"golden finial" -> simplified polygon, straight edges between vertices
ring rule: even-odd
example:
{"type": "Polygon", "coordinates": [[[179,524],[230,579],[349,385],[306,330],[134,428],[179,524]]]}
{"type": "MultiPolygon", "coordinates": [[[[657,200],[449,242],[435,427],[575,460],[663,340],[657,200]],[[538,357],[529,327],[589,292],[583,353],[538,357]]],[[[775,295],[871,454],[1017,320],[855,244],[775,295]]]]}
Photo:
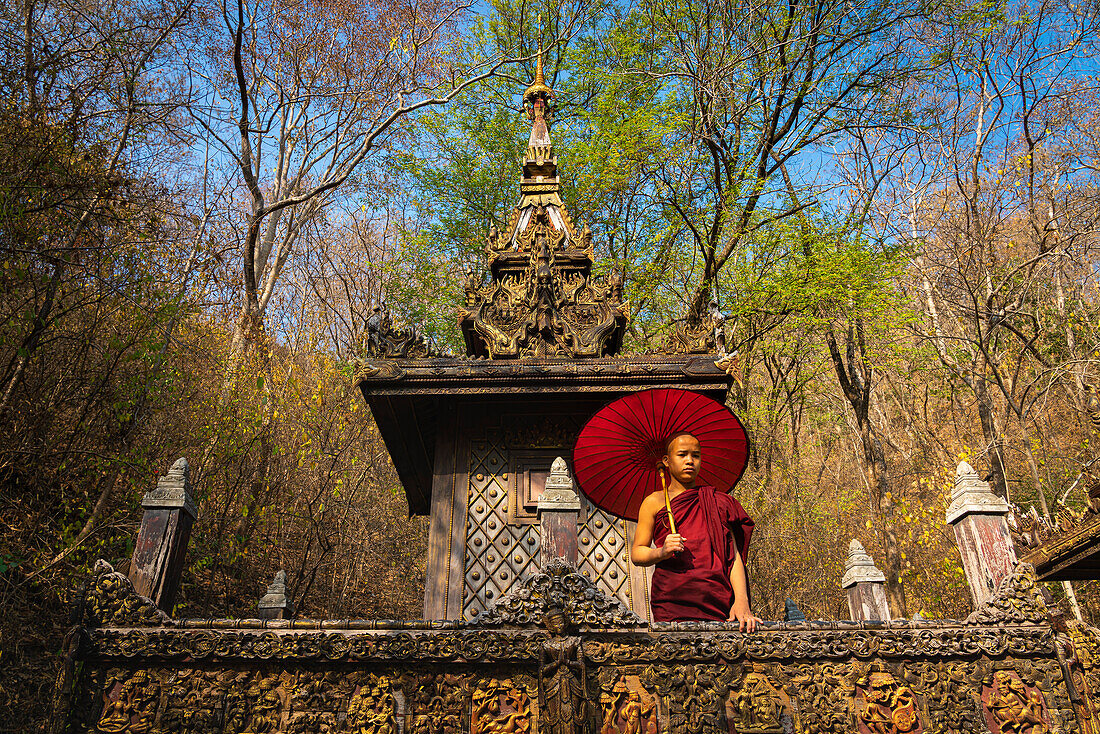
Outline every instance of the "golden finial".
{"type": "Polygon", "coordinates": [[[537,57],[535,77],[533,82],[524,93],[523,98],[525,102],[530,102],[540,94],[548,98],[552,95],[552,89],[546,84],[544,75],[543,62],[543,56],[544,52],[543,47],[542,19],[541,14],[538,16],[540,33],[539,40],[539,45],[537,57]]]}

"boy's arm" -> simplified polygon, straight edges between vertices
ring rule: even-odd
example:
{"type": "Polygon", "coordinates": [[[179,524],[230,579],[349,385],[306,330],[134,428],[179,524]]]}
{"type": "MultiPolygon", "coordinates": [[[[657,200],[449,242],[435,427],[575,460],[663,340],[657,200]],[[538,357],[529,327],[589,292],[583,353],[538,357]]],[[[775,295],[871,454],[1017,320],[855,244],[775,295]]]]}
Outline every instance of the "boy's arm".
{"type": "Polygon", "coordinates": [[[755,632],[756,622],[761,621],[751,612],[748,599],[748,589],[746,568],[739,550],[735,548],[735,559],[730,571],[730,579],[734,592],[734,602],[729,615],[729,621],[739,621],[740,632],[755,632]]]}
{"type": "Polygon", "coordinates": [[[682,536],[678,534],[670,534],[666,537],[664,545],[660,548],[652,548],[656,512],[659,508],[664,509],[659,497],[652,495],[644,500],[639,511],[639,517],[631,548],[631,561],[638,566],[650,566],[670,557],[684,548],[682,536]]]}

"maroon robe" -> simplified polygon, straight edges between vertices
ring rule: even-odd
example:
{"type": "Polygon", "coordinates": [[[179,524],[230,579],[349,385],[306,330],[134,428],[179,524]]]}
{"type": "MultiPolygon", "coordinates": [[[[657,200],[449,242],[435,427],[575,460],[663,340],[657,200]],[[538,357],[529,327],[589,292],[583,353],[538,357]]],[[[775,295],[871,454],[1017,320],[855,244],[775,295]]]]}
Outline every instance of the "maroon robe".
{"type": "MultiPolygon", "coordinates": [[[[734,599],[734,591],[729,577],[735,558],[735,548],[745,560],[754,523],[737,500],[709,485],[685,490],[670,501],[677,530],[684,538],[685,550],[656,564],[652,574],[651,607],[654,621],[712,620],[727,621],[734,599]]],[[[660,548],[670,531],[667,512],[663,507],[655,516],[654,544],[660,548]]]]}

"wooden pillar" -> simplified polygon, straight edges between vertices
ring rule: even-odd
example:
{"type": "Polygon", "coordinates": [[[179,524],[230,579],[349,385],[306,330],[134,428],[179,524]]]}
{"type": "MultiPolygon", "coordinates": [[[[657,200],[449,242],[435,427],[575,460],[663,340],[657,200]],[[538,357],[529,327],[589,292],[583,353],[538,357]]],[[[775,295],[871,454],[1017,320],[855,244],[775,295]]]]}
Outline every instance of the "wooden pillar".
{"type": "Polygon", "coordinates": [[[553,463],[537,506],[541,535],[540,566],[545,567],[553,558],[562,558],[571,564],[576,565],[578,556],[578,520],[580,508],[580,499],[573,489],[574,485],[565,461],[562,457],[557,457],[553,463]]]}
{"type": "Polygon", "coordinates": [[[988,482],[983,481],[969,464],[962,462],[958,467],[952,499],[946,514],[946,520],[953,528],[962,559],[963,567],[975,607],[979,606],[991,599],[1002,580],[1011,575],[1017,560],[1007,523],[1008,503],[993,493],[988,482]]]}
{"type": "Polygon", "coordinates": [[[850,543],[848,557],[842,582],[842,588],[846,590],[851,619],[855,621],[889,621],[891,616],[885,592],[885,577],[882,571],[876,567],[873,560],[858,540],[853,539],[850,543]]]}
{"type": "Polygon", "coordinates": [[[190,495],[189,468],[185,458],[180,458],[172,466],[167,475],[160,478],[156,488],[145,494],[142,503],[144,511],[129,569],[129,576],[138,594],[149,598],[161,609],[170,615],[184,567],[186,550],[192,525],[198,513],[190,495]]]}
{"type": "Polygon", "coordinates": [[[269,585],[265,594],[258,603],[258,614],[261,619],[291,619],[294,614],[294,606],[286,594],[286,574],[284,570],[280,570],[274,576],[273,583],[269,585]]]}

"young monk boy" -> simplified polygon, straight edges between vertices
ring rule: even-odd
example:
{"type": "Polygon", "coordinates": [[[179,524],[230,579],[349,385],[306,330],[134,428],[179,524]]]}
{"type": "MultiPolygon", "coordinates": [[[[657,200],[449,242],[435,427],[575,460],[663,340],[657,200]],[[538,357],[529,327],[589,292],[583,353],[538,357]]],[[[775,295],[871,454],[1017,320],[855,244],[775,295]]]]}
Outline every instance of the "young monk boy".
{"type": "Polygon", "coordinates": [[[737,500],[709,485],[695,486],[702,460],[700,443],[693,435],[681,432],[673,435],[668,441],[662,463],[670,478],[668,493],[677,533],[671,533],[663,491],[655,491],[643,500],[631,551],[631,561],[640,566],[656,565],[652,575],[651,606],[654,621],[715,620],[737,621],[741,631],[754,632],[758,619],[750,611],[744,558],[754,523],[737,500]]]}

